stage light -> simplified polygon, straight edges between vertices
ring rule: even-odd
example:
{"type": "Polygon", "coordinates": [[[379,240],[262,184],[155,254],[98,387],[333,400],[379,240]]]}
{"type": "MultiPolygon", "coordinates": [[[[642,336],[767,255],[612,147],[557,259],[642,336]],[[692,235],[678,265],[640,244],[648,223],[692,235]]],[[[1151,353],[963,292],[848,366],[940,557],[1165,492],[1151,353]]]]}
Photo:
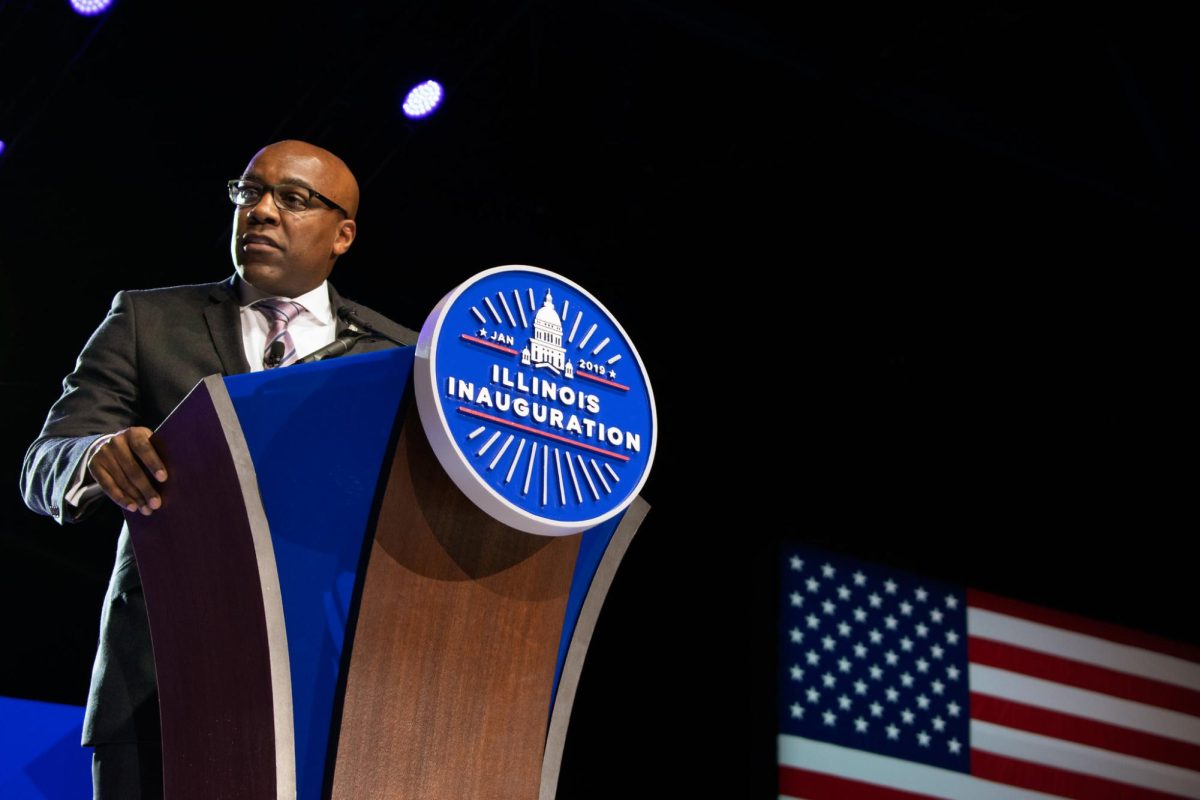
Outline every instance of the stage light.
{"type": "Polygon", "coordinates": [[[77,13],[84,16],[94,16],[102,13],[108,9],[112,4],[114,0],[70,0],[70,4],[73,10],[77,13]]]}
{"type": "Polygon", "coordinates": [[[434,80],[428,80],[410,89],[402,105],[402,109],[405,115],[414,119],[424,117],[432,113],[440,104],[444,95],[442,86],[434,80]]]}
{"type": "Polygon", "coordinates": [[[2,156],[4,152],[6,146],[4,141],[0,139],[0,156],[2,156]]]}

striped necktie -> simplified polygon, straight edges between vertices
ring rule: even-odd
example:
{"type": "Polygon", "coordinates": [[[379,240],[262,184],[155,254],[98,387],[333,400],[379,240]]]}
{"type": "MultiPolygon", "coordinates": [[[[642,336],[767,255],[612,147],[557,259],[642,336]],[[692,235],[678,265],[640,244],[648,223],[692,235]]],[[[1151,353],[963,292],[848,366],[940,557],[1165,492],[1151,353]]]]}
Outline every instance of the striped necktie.
{"type": "Polygon", "coordinates": [[[255,309],[262,313],[268,322],[269,326],[264,353],[264,368],[269,369],[292,364],[297,358],[294,342],[287,328],[288,324],[297,317],[304,307],[296,302],[281,298],[267,298],[254,304],[255,309]],[[282,351],[277,343],[282,343],[282,351]]]}

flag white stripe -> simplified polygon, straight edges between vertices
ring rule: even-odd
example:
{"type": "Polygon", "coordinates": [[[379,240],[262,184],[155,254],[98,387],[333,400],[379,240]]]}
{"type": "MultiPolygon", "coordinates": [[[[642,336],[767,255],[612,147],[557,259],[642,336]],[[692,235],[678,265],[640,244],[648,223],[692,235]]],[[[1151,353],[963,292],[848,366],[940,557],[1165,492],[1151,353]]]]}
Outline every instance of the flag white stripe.
{"type": "Polygon", "coordinates": [[[971,748],[999,755],[1165,792],[1179,794],[1190,797],[1200,797],[1200,773],[1182,768],[1089,746],[980,721],[974,719],[971,723],[971,748]]]}
{"type": "Polygon", "coordinates": [[[967,627],[969,635],[984,638],[1107,668],[1113,670],[1149,678],[1200,692],[1200,665],[1183,659],[1128,645],[1120,644],[1095,637],[970,606],[967,611],[967,627]]]}
{"type": "Polygon", "coordinates": [[[779,764],[847,779],[949,800],[1062,800],[1057,796],[1028,790],[976,778],[966,774],[895,758],[789,735],[779,735],[779,764]]]}
{"type": "Polygon", "coordinates": [[[1001,698],[1195,744],[1200,746],[1200,720],[1193,716],[1025,675],[978,664],[969,664],[969,676],[971,691],[1001,698]]]}

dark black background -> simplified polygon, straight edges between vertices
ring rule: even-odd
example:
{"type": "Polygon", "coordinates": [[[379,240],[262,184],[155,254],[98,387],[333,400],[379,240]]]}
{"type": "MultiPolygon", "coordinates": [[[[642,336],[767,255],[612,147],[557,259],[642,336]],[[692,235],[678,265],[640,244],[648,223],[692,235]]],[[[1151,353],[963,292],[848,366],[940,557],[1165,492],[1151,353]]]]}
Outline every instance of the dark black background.
{"type": "Polygon", "coordinates": [[[117,290],[213,280],[229,274],[229,206],[222,187],[263,143],[294,136],[343,154],[364,185],[359,241],[335,271],[338,289],[414,327],[458,281],[495,264],[528,263],[558,271],[593,291],[634,337],[655,385],[661,429],[657,463],[643,494],[654,507],[620,570],[588,656],[567,745],[560,795],[567,799],[644,792],[763,797],[774,795],[774,574],[779,540],[802,540],[1196,643],[1189,492],[1196,451],[1184,390],[1195,364],[1187,275],[1194,261],[1198,66],[1188,18],[1150,11],[1038,10],[992,5],[960,10],[788,10],[763,2],[201,4],[191,6],[127,0],[93,21],[70,15],[65,2],[0,2],[0,336],[5,404],[0,544],[9,605],[0,694],[82,704],[117,525],[113,513],[65,530],[24,510],[14,489],[20,460],[79,350],[117,290]],[[446,84],[445,108],[424,123],[406,122],[396,109],[405,88],[429,76],[446,84]]]}

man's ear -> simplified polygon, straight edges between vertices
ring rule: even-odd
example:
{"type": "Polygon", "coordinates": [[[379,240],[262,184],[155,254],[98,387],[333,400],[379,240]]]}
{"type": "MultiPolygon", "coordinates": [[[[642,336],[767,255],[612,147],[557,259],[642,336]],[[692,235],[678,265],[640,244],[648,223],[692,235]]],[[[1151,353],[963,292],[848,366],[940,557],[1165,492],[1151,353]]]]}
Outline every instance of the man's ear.
{"type": "Polygon", "coordinates": [[[341,256],[349,249],[355,238],[356,234],[356,224],[354,220],[343,220],[339,225],[336,237],[334,241],[332,251],[334,256],[341,256]]]}

